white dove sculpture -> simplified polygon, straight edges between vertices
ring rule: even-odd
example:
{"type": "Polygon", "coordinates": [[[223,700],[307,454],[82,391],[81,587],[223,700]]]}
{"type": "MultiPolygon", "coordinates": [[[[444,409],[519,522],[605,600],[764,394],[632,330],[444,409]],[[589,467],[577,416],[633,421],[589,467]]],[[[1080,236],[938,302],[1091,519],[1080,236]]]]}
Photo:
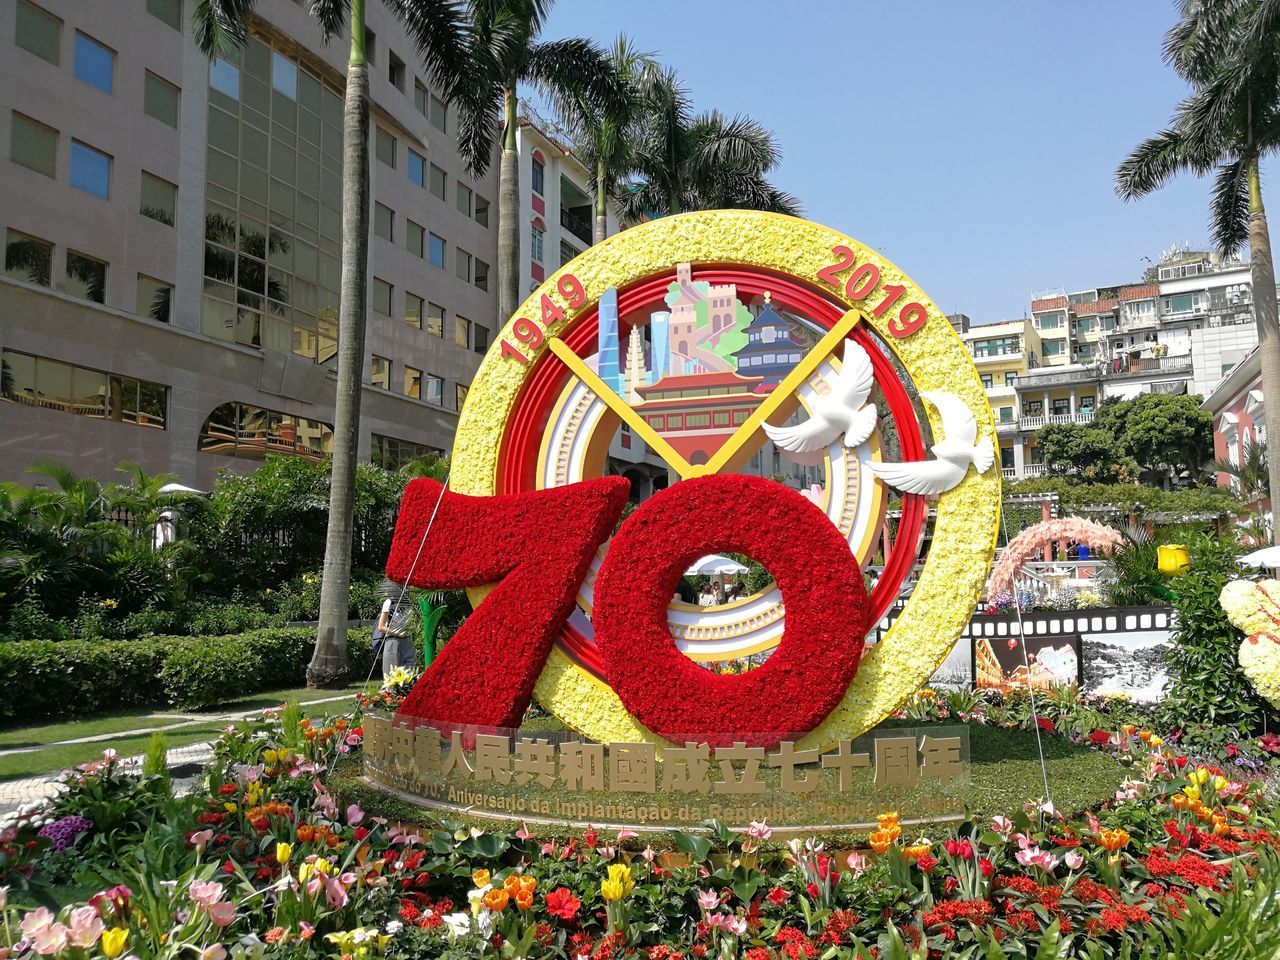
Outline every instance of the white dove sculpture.
{"type": "Polygon", "coordinates": [[[876,427],[877,411],[875,405],[867,402],[874,383],[874,372],[870,358],[864,348],[851,342],[846,345],[842,365],[828,393],[814,398],[811,402],[811,416],[802,423],[792,426],[764,424],[763,428],[769,438],[793,461],[803,463],[818,462],[827,446],[843,432],[845,446],[852,448],[866,441],[876,427]]]}
{"type": "Polygon", "coordinates": [[[992,467],[996,455],[991,438],[977,439],[977,423],[972,410],[954,393],[939,391],[922,391],[920,396],[937,409],[941,417],[942,440],[932,445],[931,451],[937,459],[912,462],[872,462],[868,465],[878,477],[891,486],[905,492],[928,495],[941,493],[956,487],[964,478],[971,462],[979,473],[984,473],[992,467]]]}

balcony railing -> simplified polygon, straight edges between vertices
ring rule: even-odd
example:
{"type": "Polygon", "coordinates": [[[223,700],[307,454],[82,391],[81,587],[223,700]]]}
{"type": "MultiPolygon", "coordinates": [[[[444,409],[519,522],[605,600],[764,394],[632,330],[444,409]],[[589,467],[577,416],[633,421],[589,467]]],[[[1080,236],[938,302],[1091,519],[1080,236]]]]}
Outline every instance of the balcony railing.
{"type": "Polygon", "coordinates": [[[1016,479],[1016,470],[1013,468],[1006,468],[1002,468],[1002,475],[1003,479],[1008,480],[1016,479]]]}
{"type": "Polygon", "coordinates": [[[1094,410],[1080,410],[1073,414],[1059,414],[1022,416],[1020,423],[1020,430],[1036,430],[1048,424],[1087,424],[1091,422],[1094,416],[1094,410]]]}
{"type": "Polygon", "coordinates": [[[1042,463],[1031,463],[1023,465],[1023,477],[1037,477],[1044,476],[1046,472],[1046,465],[1042,463]]]}
{"type": "Polygon", "coordinates": [[[592,231],[590,227],[566,209],[561,208],[560,215],[561,226],[583,242],[589,245],[593,242],[592,231]]]}

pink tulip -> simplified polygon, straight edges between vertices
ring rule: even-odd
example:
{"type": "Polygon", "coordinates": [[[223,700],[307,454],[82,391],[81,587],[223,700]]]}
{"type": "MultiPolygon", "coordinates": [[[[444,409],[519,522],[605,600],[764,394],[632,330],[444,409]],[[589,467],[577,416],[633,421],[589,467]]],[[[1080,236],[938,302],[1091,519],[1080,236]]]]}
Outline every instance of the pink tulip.
{"type": "Polygon", "coordinates": [[[327,903],[330,908],[336,910],[342,909],[347,903],[349,899],[345,888],[340,880],[328,877],[322,877],[327,903]]]}
{"type": "Polygon", "coordinates": [[[104,925],[96,909],[91,906],[83,906],[72,910],[69,918],[70,924],[70,936],[71,944],[76,947],[86,948],[93,945],[98,939],[103,931],[104,925]]]}
{"type": "Polygon", "coordinates": [[[226,960],[227,954],[225,948],[219,944],[215,944],[200,950],[200,960],[226,960]]]}
{"type": "Polygon", "coordinates": [[[192,834],[190,841],[196,850],[198,856],[202,854],[213,836],[213,832],[210,828],[192,834]]]}
{"type": "Polygon", "coordinates": [[[1083,865],[1084,859],[1082,855],[1075,851],[1071,851],[1064,856],[1063,861],[1070,870],[1078,870],[1083,865]]]}
{"type": "Polygon", "coordinates": [[[224,927],[229,925],[235,920],[235,903],[228,901],[222,901],[211,905],[207,908],[209,916],[214,924],[220,927],[224,927]]]}
{"type": "Polygon", "coordinates": [[[216,881],[207,881],[193,880],[190,886],[190,895],[193,902],[202,907],[209,907],[221,901],[225,892],[222,884],[216,881]]]}
{"type": "Polygon", "coordinates": [[[36,953],[45,956],[59,953],[67,947],[69,929],[58,921],[41,929],[32,939],[32,944],[36,953]]]}
{"type": "Polygon", "coordinates": [[[363,810],[356,804],[352,804],[347,807],[346,813],[348,825],[355,827],[363,820],[365,815],[363,810]]]}
{"type": "Polygon", "coordinates": [[[1002,816],[996,816],[992,818],[992,828],[994,831],[1007,839],[1013,830],[1013,825],[1010,820],[1002,816]]]}
{"type": "Polygon", "coordinates": [[[54,922],[54,916],[47,908],[42,906],[26,914],[18,926],[26,938],[34,938],[37,934],[46,929],[54,922]]]}
{"type": "Polygon", "coordinates": [[[719,894],[714,891],[698,891],[697,900],[699,907],[705,911],[709,911],[714,909],[719,905],[720,899],[719,894]]]}

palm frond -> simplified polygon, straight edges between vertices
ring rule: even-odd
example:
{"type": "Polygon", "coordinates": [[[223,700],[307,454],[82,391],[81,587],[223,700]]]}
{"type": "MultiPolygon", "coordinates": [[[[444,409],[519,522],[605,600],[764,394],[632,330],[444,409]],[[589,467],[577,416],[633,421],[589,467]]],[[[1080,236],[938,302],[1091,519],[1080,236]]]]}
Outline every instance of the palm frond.
{"type": "Polygon", "coordinates": [[[1122,200],[1138,199],[1158,189],[1174,176],[1193,167],[1185,136],[1180,128],[1174,127],[1166,130],[1140,144],[1120,166],[1115,176],[1115,191],[1122,200]]]}
{"type": "Polygon", "coordinates": [[[739,115],[728,120],[716,110],[695,117],[691,132],[695,146],[693,162],[706,165],[742,167],[762,172],[772,168],[780,160],[780,152],[773,134],[751,118],[739,115]]]}
{"type": "Polygon", "coordinates": [[[462,0],[385,0],[388,7],[401,22],[429,76],[437,83],[447,87],[453,78],[465,75],[468,69],[466,34],[467,30],[466,7],[462,0]]]}
{"type": "Polygon", "coordinates": [[[1224,254],[1234,253],[1248,242],[1249,219],[1248,162],[1242,158],[1220,166],[1216,177],[1211,206],[1210,224],[1213,241],[1224,254]]]}
{"type": "Polygon", "coordinates": [[[602,49],[591,41],[579,37],[536,43],[530,47],[522,78],[531,83],[550,100],[560,113],[571,111],[575,102],[602,116],[618,115],[626,112],[628,95],[620,76],[602,49]]]}
{"type": "Polygon", "coordinates": [[[317,22],[321,29],[324,40],[327,43],[343,30],[350,14],[350,0],[307,0],[307,8],[309,13],[317,22]]]}
{"type": "Polygon", "coordinates": [[[197,47],[208,56],[227,56],[243,45],[247,41],[249,21],[254,7],[254,0],[198,0],[193,11],[193,25],[197,47]]]}

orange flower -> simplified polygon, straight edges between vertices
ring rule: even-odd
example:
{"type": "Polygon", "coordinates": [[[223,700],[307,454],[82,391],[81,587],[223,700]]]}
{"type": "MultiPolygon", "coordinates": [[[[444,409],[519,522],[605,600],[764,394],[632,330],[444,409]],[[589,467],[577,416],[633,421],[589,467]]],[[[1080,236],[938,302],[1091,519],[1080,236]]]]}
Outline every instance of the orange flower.
{"type": "Polygon", "coordinates": [[[1098,836],[1099,843],[1102,847],[1110,852],[1114,853],[1128,844],[1130,840],[1130,836],[1123,828],[1114,830],[1101,830],[1098,836]]]}
{"type": "Polygon", "coordinates": [[[315,838],[315,828],[308,824],[303,824],[298,826],[296,831],[297,839],[301,842],[309,842],[315,838]]]}
{"type": "Polygon", "coordinates": [[[527,911],[533,907],[533,893],[522,890],[515,896],[515,901],[518,908],[522,911],[527,911]]]}
{"type": "Polygon", "coordinates": [[[491,878],[490,871],[483,869],[476,869],[472,875],[472,880],[476,887],[481,888],[487,886],[490,882],[491,878]]]}
{"type": "Polygon", "coordinates": [[[1136,726],[1132,724],[1125,724],[1121,727],[1124,733],[1127,737],[1132,737],[1136,730],[1136,726]]]}
{"type": "Polygon", "coordinates": [[[931,844],[923,843],[905,847],[904,851],[908,864],[913,864],[922,856],[930,852],[931,844]]]}
{"type": "Polygon", "coordinates": [[[509,893],[504,889],[495,888],[486,892],[483,898],[484,905],[490,910],[494,912],[502,912],[508,905],[510,898],[509,893]]]}
{"type": "Polygon", "coordinates": [[[1170,800],[1172,807],[1176,810],[1181,810],[1186,809],[1189,803],[1189,799],[1183,794],[1179,793],[1172,796],[1170,800]]]}
{"type": "Polygon", "coordinates": [[[883,830],[878,830],[870,834],[869,841],[874,852],[878,854],[884,854],[892,843],[894,838],[887,832],[883,830]]]}
{"type": "Polygon", "coordinates": [[[510,895],[515,896],[520,888],[520,878],[518,874],[512,873],[507,876],[503,883],[503,887],[510,895]]]}
{"type": "Polygon", "coordinates": [[[519,878],[519,892],[522,894],[527,894],[531,896],[535,891],[537,886],[537,882],[536,878],[530,875],[521,875],[519,878]]]}
{"type": "Polygon", "coordinates": [[[1138,735],[1140,739],[1144,742],[1149,742],[1154,734],[1149,730],[1141,730],[1138,735]]]}

